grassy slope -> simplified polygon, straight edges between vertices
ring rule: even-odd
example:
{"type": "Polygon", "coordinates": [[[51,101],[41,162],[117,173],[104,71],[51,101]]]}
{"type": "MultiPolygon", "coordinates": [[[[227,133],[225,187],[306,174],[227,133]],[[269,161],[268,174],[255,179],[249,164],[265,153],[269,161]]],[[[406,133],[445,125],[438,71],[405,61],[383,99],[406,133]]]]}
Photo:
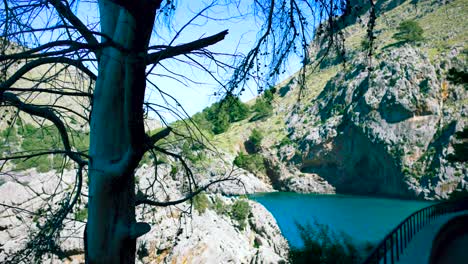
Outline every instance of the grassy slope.
{"type": "MultiPolygon", "coordinates": [[[[376,45],[376,56],[386,49],[394,47],[398,42],[392,37],[401,21],[408,19],[414,19],[423,27],[425,40],[420,47],[429,57],[433,61],[437,59],[440,54],[448,52],[454,47],[462,47],[467,50],[468,30],[468,20],[464,18],[468,13],[468,4],[466,0],[456,0],[443,6],[431,6],[432,1],[423,1],[417,5],[417,12],[412,4],[408,1],[378,17],[375,30],[377,34],[376,45]]],[[[287,135],[285,121],[293,106],[298,103],[298,91],[297,87],[282,97],[276,95],[274,103],[274,115],[265,120],[254,122],[243,121],[234,123],[228,131],[214,137],[213,144],[223,150],[233,154],[237,153],[242,147],[244,141],[248,138],[252,129],[256,128],[264,133],[263,146],[268,148],[276,144],[287,135]]],[[[342,70],[342,66],[338,65],[319,70],[311,73],[312,66],[307,67],[307,72],[306,88],[300,102],[302,109],[313,103],[312,100],[321,92],[325,85],[338,71],[342,70]]],[[[346,39],[346,47],[348,51],[361,51],[361,41],[366,37],[366,26],[355,24],[345,28],[349,35],[346,39]]],[[[285,86],[294,75],[277,85],[278,89],[285,86]]],[[[463,53],[464,58],[466,61],[466,53],[463,53]]]]}

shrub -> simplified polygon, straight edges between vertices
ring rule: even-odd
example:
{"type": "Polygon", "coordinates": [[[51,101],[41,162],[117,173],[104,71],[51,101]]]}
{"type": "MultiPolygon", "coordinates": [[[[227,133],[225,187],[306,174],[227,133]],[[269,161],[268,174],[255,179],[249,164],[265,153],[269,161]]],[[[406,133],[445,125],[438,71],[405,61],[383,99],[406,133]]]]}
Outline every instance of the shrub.
{"type": "Polygon", "coordinates": [[[207,208],[209,208],[211,204],[208,198],[204,192],[198,194],[194,197],[193,198],[192,202],[195,210],[199,212],[199,214],[201,214],[205,212],[207,208]]]}
{"type": "Polygon", "coordinates": [[[236,158],[235,158],[233,163],[237,166],[246,170],[252,173],[261,172],[265,172],[265,167],[263,157],[259,154],[245,154],[241,151],[236,158]]]}
{"type": "MultiPolygon", "coordinates": [[[[45,149],[60,149],[62,146],[62,142],[58,130],[52,127],[36,127],[30,124],[24,124],[20,123],[17,129],[12,129],[2,132],[2,137],[9,137],[4,140],[8,140],[9,145],[18,145],[22,151],[31,152],[41,151],[45,149]],[[20,144],[19,137],[16,135],[22,136],[22,140],[20,144]]],[[[62,167],[69,168],[71,164],[67,162],[63,155],[57,155],[47,155],[39,156],[27,159],[18,159],[12,160],[16,170],[24,170],[35,167],[38,172],[46,172],[52,169],[61,169],[62,167]]],[[[80,151],[87,151],[89,144],[89,137],[84,133],[80,133],[71,131],[70,133],[73,146],[80,151]]],[[[2,142],[3,147],[0,147],[0,151],[8,150],[7,145],[2,142]]]]}
{"type": "Polygon", "coordinates": [[[198,164],[203,161],[206,157],[205,153],[203,151],[199,151],[201,150],[205,147],[202,143],[198,142],[194,142],[192,143],[188,142],[184,142],[181,147],[181,151],[184,157],[185,157],[189,160],[194,164],[198,164]]]}
{"type": "Polygon", "coordinates": [[[309,223],[303,226],[297,223],[295,223],[300,233],[301,238],[304,244],[304,248],[291,248],[289,256],[290,263],[296,264],[297,263],[308,263],[312,264],[317,263],[359,263],[361,261],[358,251],[352,242],[350,237],[343,233],[338,234],[330,230],[328,226],[316,222],[312,225],[309,223]]]}
{"type": "Polygon", "coordinates": [[[237,97],[232,95],[227,95],[224,99],[206,108],[200,113],[195,114],[192,119],[201,129],[210,131],[215,134],[219,134],[225,132],[229,127],[231,123],[240,121],[248,117],[250,113],[248,106],[244,103],[237,97]]]}
{"type": "Polygon", "coordinates": [[[173,179],[175,179],[176,174],[177,176],[178,170],[177,166],[173,165],[171,165],[171,167],[170,174],[173,179]]]}
{"type": "Polygon", "coordinates": [[[230,125],[229,118],[228,114],[224,111],[219,111],[216,116],[216,117],[211,120],[212,124],[212,132],[215,134],[219,134],[224,133],[228,129],[230,125]]]}
{"type": "Polygon", "coordinates": [[[404,42],[410,42],[414,43],[415,42],[422,41],[423,39],[423,30],[417,22],[413,20],[406,20],[402,22],[401,22],[398,27],[398,32],[394,34],[393,38],[394,38],[399,41],[404,42]]]}
{"type": "Polygon", "coordinates": [[[143,261],[144,258],[150,255],[150,251],[149,253],[146,243],[146,241],[143,241],[138,244],[137,252],[137,256],[139,260],[143,261]]]}
{"type": "Polygon", "coordinates": [[[284,139],[283,137],[279,143],[278,147],[281,147],[287,145],[292,145],[293,143],[293,141],[287,136],[284,137],[284,139]]]}
{"type": "Polygon", "coordinates": [[[249,121],[251,122],[265,119],[271,116],[273,112],[273,108],[272,107],[271,102],[266,101],[264,98],[258,98],[253,106],[253,109],[254,115],[249,121]]]}
{"type": "Polygon", "coordinates": [[[140,167],[144,164],[151,165],[153,161],[153,160],[152,156],[148,153],[145,153],[142,157],[141,162],[140,160],[139,167],[140,167]]]}
{"type": "Polygon", "coordinates": [[[241,101],[238,97],[230,95],[228,95],[222,102],[225,111],[228,112],[229,118],[229,122],[234,123],[232,122],[237,122],[245,119],[250,114],[249,109],[247,105],[241,101]]]}
{"type": "Polygon", "coordinates": [[[226,204],[224,203],[222,199],[217,196],[216,195],[214,203],[213,208],[217,214],[222,215],[222,214],[226,214],[228,211],[226,204]]]}
{"type": "Polygon", "coordinates": [[[253,117],[249,120],[250,122],[265,119],[269,117],[273,114],[273,111],[272,102],[274,98],[274,94],[277,90],[275,88],[271,88],[267,90],[266,90],[262,95],[256,99],[255,103],[252,107],[253,112],[255,113],[253,117]]]}
{"type": "Polygon", "coordinates": [[[206,112],[201,112],[197,113],[191,117],[192,121],[197,125],[198,129],[203,130],[201,131],[212,133],[212,126],[211,122],[207,119],[206,114],[206,112]]]}
{"type": "Polygon", "coordinates": [[[263,93],[263,97],[265,100],[266,101],[270,103],[273,101],[274,97],[274,93],[276,92],[276,88],[272,87],[269,89],[265,90],[264,95],[263,93]]]}
{"type": "Polygon", "coordinates": [[[31,158],[25,160],[21,159],[16,159],[11,161],[15,164],[15,170],[22,171],[22,170],[26,170],[30,168],[36,168],[37,171],[41,173],[49,171],[51,168],[51,163],[49,159],[48,155],[41,155],[43,156],[39,156],[31,158]]]}
{"type": "Polygon", "coordinates": [[[66,156],[57,154],[52,156],[52,169],[59,170],[60,170],[63,168],[70,169],[71,167],[71,163],[69,163],[66,157],[66,156]]]}
{"type": "Polygon", "coordinates": [[[263,139],[263,135],[262,134],[259,130],[255,129],[253,129],[251,134],[248,139],[247,144],[251,149],[253,153],[260,151],[261,147],[261,143],[263,139]]]}
{"type": "Polygon", "coordinates": [[[363,51],[366,51],[370,49],[370,42],[367,36],[362,39],[360,44],[363,51]]]}
{"type": "Polygon", "coordinates": [[[78,221],[86,221],[87,219],[88,214],[88,210],[85,206],[85,208],[83,208],[75,212],[74,217],[75,215],[75,220],[78,221]]]}
{"type": "Polygon", "coordinates": [[[244,230],[246,226],[246,221],[251,211],[250,205],[249,205],[247,201],[243,199],[240,199],[233,203],[231,210],[231,214],[232,218],[238,222],[240,230],[244,230]]]}
{"type": "Polygon", "coordinates": [[[239,152],[237,156],[235,158],[233,162],[233,164],[237,166],[242,168],[245,167],[247,156],[247,154],[242,153],[244,152],[239,152]]]}
{"type": "Polygon", "coordinates": [[[3,152],[7,151],[11,151],[11,147],[16,147],[19,143],[20,137],[19,139],[18,134],[14,126],[10,127],[12,128],[8,128],[2,131],[0,131],[0,154],[3,152]]]}

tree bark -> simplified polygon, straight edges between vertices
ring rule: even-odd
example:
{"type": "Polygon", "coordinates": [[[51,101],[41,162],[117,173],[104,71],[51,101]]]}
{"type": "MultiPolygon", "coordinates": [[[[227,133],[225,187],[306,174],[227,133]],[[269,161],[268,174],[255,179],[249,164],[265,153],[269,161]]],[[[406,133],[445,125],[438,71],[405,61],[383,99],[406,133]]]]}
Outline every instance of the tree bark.
{"type": "Polygon", "coordinates": [[[145,54],[149,41],[154,21],[155,10],[147,6],[147,10],[141,14],[142,18],[138,18],[123,7],[116,4],[111,1],[100,1],[101,27],[102,34],[111,38],[121,48],[113,47],[105,47],[100,54],[98,76],[94,92],[90,131],[89,198],[88,205],[87,242],[87,255],[89,263],[135,263],[136,238],[149,230],[149,225],[135,222],[135,191],[134,172],[143,153],[144,145],[143,104],[146,80],[144,57],[140,54],[145,54]]]}

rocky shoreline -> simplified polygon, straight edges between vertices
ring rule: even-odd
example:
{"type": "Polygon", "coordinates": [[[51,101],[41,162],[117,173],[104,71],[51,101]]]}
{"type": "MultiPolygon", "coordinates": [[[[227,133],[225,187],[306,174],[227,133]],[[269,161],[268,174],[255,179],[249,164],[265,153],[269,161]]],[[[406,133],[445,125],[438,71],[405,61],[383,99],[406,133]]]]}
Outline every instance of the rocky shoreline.
{"type": "MultiPolygon", "coordinates": [[[[267,184],[256,181],[251,174],[238,176],[240,180],[246,180],[245,188],[228,182],[223,185],[215,186],[205,194],[208,206],[201,211],[195,199],[194,204],[184,203],[174,207],[156,207],[138,206],[137,211],[137,220],[151,223],[152,230],[138,240],[137,263],[204,263],[216,260],[217,263],[287,263],[289,247],[274,218],[262,205],[257,202],[237,197],[228,197],[220,194],[238,195],[257,192],[269,192],[274,190],[267,184]],[[248,205],[245,214],[245,223],[241,225],[232,212],[234,204],[239,201],[243,201],[248,205]]],[[[47,194],[55,193],[54,202],[63,199],[75,179],[74,171],[65,171],[61,176],[52,171],[45,173],[38,173],[34,169],[5,177],[5,183],[0,186],[0,203],[13,205],[0,213],[0,262],[5,260],[7,256],[23,248],[45,219],[40,216],[47,216],[45,208],[52,210],[58,207],[44,200],[47,194]]],[[[83,263],[84,259],[83,231],[85,226],[84,217],[79,212],[85,212],[86,199],[82,199],[80,206],[66,220],[57,243],[61,252],[55,255],[51,254],[45,256],[44,260],[55,260],[62,263],[83,263]]],[[[161,200],[168,198],[174,199],[180,195],[179,186],[176,180],[168,179],[163,192],[160,186],[154,186],[161,200]]],[[[154,170],[146,165],[136,172],[141,188],[146,188],[153,177],[154,170]]]]}

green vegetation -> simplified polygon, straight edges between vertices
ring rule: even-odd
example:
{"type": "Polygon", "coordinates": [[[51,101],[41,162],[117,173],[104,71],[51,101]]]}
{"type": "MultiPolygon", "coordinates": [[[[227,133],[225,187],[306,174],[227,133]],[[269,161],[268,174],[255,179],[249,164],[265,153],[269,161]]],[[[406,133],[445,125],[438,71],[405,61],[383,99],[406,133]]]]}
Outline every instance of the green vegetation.
{"type": "Polygon", "coordinates": [[[360,263],[362,260],[357,249],[353,244],[350,237],[343,233],[335,233],[326,225],[315,222],[313,225],[309,223],[304,226],[296,223],[298,229],[299,229],[301,238],[304,244],[304,248],[291,248],[289,258],[290,263],[295,264],[302,263],[306,264],[337,263],[349,264],[360,263]]]}
{"type": "Polygon", "coordinates": [[[171,165],[171,167],[170,174],[173,179],[174,179],[178,172],[178,167],[175,165],[171,165]]]}
{"type": "Polygon", "coordinates": [[[209,117],[211,122],[212,122],[212,132],[215,134],[220,134],[225,132],[229,127],[230,123],[229,124],[228,114],[224,111],[222,111],[220,110],[209,117]]]}
{"type": "Polygon", "coordinates": [[[19,137],[17,136],[17,132],[14,126],[9,129],[4,130],[0,132],[0,141],[1,139],[0,146],[0,152],[3,153],[9,151],[15,146],[19,144],[19,137]]]}
{"type": "Polygon", "coordinates": [[[228,113],[230,123],[237,122],[246,119],[250,113],[249,108],[245,103],[241,102],[239,98],[231,95],[232,96],[227,96],[221,103],[225,105],[226,108],[225,108],[228,113]]]}
{"type": "Polygon", "coordinates": [[[251,211],[250,205],[249,205],[247,200],[243,199],[238,199],[240,200],[236,200],[232,206],[231,211],[231,217],[239,223],[239,226],[240,230],[244,230],[246,226],[246,221],[251,211]]]}
{"type": "Polygon", "coordinates": [[[267,101],[262,98],[258,98],[252,108],[254,115],[249,121],[251,122],[256,121],[263,120],[271,116],[273,112],[273,109],[271,104],[272,103],[267,101]]]}
{"type": "Polygon", "coordinates": [[[415,43],[423,40],[423,30],[420,26],[418,22],[414,20],[406,20],[402,22],[401,22],[398,27],[398,32],[393,35],[393,38],[401,42],[406,43],[415,43]]]}
{"type": "MultiPolygon", "coordinates": [[[[2,143],[0,149],[0,153],[8,153],[20,151],[28,153],[38,153],[51,150],[63,150],[61,138],[57,129],[52,126],[37,127],[30,124],[23,124],[19,119],[16,124],[5,130],[0,133],[0,140],[2,143]]],[[[39,172],[46,172],[53,169],[58,170],[62,168],[71,168],[68,159],[62,154],[55,154],[53,155],[42,155],[33,157],[26,159],[16,159],[12,160],[16,170],[24,170],[34,168],[39,172]]],[[[85,151],[88,149],[89,139],[85,133],[71,131],[70,138],[73,146],[79,151],[85,151]]]]}
{"type": "Polygon", "coordinates": [[[282,138],[278,145],[278,147],[280,147],[288,145],[292,145],[293,143],[293,141],[287,136],[286,136],[282,138]]]}
{"type": "Polygon", "coordinates": [[[226,205],[223,201],[222,199],[217,196],[216,195],[215,200],[213,206],[213,208],[217,214],[221,215],[226,214],[228,213],[228,209],[226,205]]]}
{"type": "Polygon", "coordinates": [[[195,166],[195,164],[199,164],[206,159],[206,155],[205,152],[201,151],[200,150],[204,149],[204,145],[198,142],[189,142],[185,141],[182,145],[182,155],[192,162],[195,166]]]}
{"type": "Polygon", "coordinates": [[[250,113],[248,106],[244,103],[240,101],[238,97],[232,95],[228,95],[222,100],[206,108],[200,113],[195,114],[192,119],[197,124],[200,129],[216,134],[224,133],[229,128],[231,123],[237,122],[246,119],[250,113]]]}
{"type": "Polygon", "coordinates": [[[75,215],[75,220],[78,221],[86,221],[88,216],[88,208],[84,207],[86,208],[83,208],[75,212],[74,217],[75,215]]]}
{"type": "Polygon", "coordinates": [[[264,161],[263,157],[259,154],[244,154],[243,152],[239,152],[239,153],[235,158],[233,163],[237,166],[246,170],[252,173],[258,173],[256,172],[265,173],[265,168],[264,161]]]}
{"type": "Polygon", "coordinates": [[[274,94],[277,90],[275,88],[271,88],[267,90],[265,90],[265,91],[262,95],[256,99],[255,103],[252,107],[252,112],[254,113],[253,117],[249,120],[251,122],[261,120],[263,120],[269,117],[273,114],[273,109],[272,102],[274,98],[274,94]]]}
{"type": "Polygon", "coordinates": [[[360,44],[361,46],[362,51],[368,51],[370,47],[370,42],[367,36],[362,39],[360,44]]]}
{"type": "Polygon", "coordinates": [[[202,192],[193,197],[192,202],[195,210],[199,212],[199,214],[203,214],[206,210],[206,209],[210,208],[211,204],[207,196],[204,192],[202,192]]]}
{"type": "Polygon", "coordinates": [[[263,135],[262,134],[259,130],[255,129],[253,129],[251,134],[248,139],[247,144],[251,149],[253,153],[255,153],[259,152],[261,148],[261,144],[263,139],[263,135]]]}
{"type": "Polygon", "coordinates": [[[213,203],[211,202],[207,195],[203,192],[193,197],[192,203],[194,208],[199,214],[203,214],[207,209],[211,209],[215,211],[219,215],[226,215],[237,222],[240,230],[244,230],[247,224],[247,220],[251,212],[251,208],[249,204],[247,199],[242,197],[238,199],[231,205],[225,204],[221,197],[215,196],[213,203]]]}

